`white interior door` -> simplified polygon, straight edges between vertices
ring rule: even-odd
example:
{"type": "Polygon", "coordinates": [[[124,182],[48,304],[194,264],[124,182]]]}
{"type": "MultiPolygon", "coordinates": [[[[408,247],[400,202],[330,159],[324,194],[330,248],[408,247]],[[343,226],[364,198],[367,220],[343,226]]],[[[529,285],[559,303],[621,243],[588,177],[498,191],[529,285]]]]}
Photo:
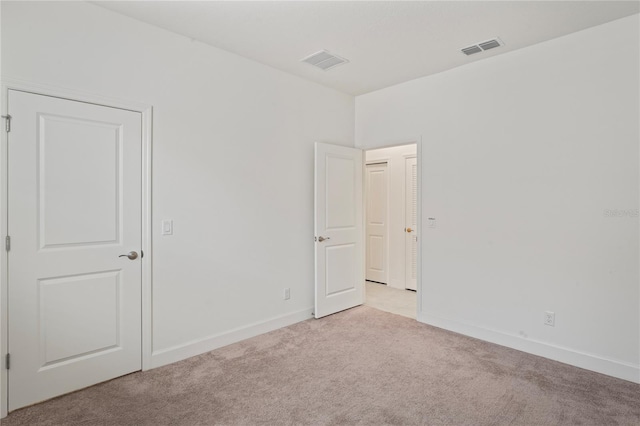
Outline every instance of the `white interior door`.
{"type": "Polygon", "coordinates": [[[12,410],[141,369],[141,113],[10,90],[8,97],[8,109],[12,119],[8,142],[8,229],[11,245],[8,255],[8,347],[11,359],[9,372],[9,409],[12,410]],[[137,252],[138,258],[118,257],[129,252],[137,252]]]}
{"type": "Polygon", "coordinates": [[[315,317],[318,318],[362,304],[364,300],[364,274],[363,255],[364,251],[362,202],[363,188],[363,155],[361,150],[357,149],[320,143],[316,143],[315,152],[315,317]]]}
{"type": "Polygon", "coordinates": [[[367,280],[386,284],[388,280],[388,239],[387,235],[388,219],[388,170],[387,163],[379,163],[366,165],[366,271],[365,275],[367,280]]]}
{"type": "Polygon", "coordinates": [[[405,204],[405,260],[406,258],[405,288],[413,290],[417,290],[417,159],[413,157],[406,159],[405,176],[405,204]]]}

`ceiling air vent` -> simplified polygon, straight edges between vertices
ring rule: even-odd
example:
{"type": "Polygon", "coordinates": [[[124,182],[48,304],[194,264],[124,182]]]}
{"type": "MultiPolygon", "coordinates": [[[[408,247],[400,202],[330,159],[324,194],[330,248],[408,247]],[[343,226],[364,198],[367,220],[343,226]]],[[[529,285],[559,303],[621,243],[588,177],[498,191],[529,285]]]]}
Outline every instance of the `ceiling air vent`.
{"type": "Polygon", "coordinates": [[[466,47],[460,50],[466,55],[470,55],[498,47],[505,44],[498,38],[494,39],[489,40],[470,46],[466,47]]]}
{"type": "Polygon", "coordinates": [[[490,40],[479,44],[480,48],[485,51],[500,46],[500,44],[497,40],[493,39],[495,40],[490,40]]]}
{"type": "Polygon", "coordinates": [[[479,46],[475,45],[473,46],[472,46],[461,49],[464,54],[469,55],[482,52],[482,50],[479,46]]]}
{"type": "Polygon", "coordinates": [[[321,50],[301,60],[302,61],[321,69],[325,71],[345,63],[348,63],[349,61],[345,59],[331,53],[325,50],[321,50]]]}

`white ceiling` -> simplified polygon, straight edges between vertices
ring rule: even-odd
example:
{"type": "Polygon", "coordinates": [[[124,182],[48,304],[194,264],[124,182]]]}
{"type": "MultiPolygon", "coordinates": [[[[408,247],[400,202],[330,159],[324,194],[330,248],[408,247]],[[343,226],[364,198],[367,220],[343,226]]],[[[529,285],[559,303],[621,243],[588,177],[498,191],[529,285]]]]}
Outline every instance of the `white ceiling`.
{"type": "Polygon", "coordinates": [[[353,95],[358,95],[497,55],[637,13],[640,9],[638,1],[351,1],[281,1],[275,2],[253,1],[102,1],[96,3],[103,7],[262,63],[353,95]],[[322,48],[350,60],[348,64],[324,71],[299,61],[322,48]],[[467,57],[458,49],[498,36],[506,46],[467,57]]]}

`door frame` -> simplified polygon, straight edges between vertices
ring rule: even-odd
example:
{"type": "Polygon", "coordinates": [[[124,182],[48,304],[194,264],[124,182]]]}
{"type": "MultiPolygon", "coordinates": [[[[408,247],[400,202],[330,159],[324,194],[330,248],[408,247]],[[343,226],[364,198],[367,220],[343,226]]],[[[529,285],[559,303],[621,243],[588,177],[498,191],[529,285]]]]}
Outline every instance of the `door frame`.
{"type": "MultiPolygon", "coordinates": [[[[418,241],[417,248],[416,293],[417,300],[416,315],[416,320],[421,317],[422,309],[422,260],[422,238],[423,234],[422,219],[422,150],[423,152],[422,141],[422,135],[417,135],[412,137],[402,138],[396,140],[386,141],[382,145],[378,146],[358,147],[364,151],[363,160],[363,166],[367,166],[366,156],[366,152],[374,150],[414,144],[416,145],[417,179],[417,224],[418,230],[416,234],[418,241]]],[[[366,217],[366,200],[363,196],[363,217],[366,217]]],[[[366,284],[364,289],[365,301],[366,299],[366,284]]],[[[402,204],[406,205],[406,202],[402,204]]]]}
{"type": "MultiPolygon", "coordinates": [[[[142,180],[142,200],[141,219],[142,231],[140,248],[144,254],[141,260],[142,274],[141,278],[142,296],[141,313],[142,335],[142,350],[141,369],[146,370],[151,369],[152,341],[152,219],[151,203],[152,191],[152,119],[153,109],[151,105],[111,98],[85,92],[11,79],[2,79],[1,84],[1,107],[2,115],[7,115],[9,90],[21,91],[33,94],[54,97],[137,112],[141,114],[142,162],[141,166],[142,180]]],[[[8,414],[8,375],[4,360],[8,350],[8,261],[7,250],[1,249],[0,255],[0,419],[8,414]]],[[[0,235],[4,240],[8,230],[7,218],[8,214],[8,134],[4,130],[5,123],[3,118],[2,123],[0,140],[0,235]]]]}

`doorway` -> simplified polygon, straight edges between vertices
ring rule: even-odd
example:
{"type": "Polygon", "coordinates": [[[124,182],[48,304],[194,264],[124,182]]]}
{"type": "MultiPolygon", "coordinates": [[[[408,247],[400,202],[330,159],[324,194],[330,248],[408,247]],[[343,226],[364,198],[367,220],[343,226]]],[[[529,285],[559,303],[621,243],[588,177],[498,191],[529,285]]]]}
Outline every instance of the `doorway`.
{"type": "Polygon", "coordinates": [[[416,319],[417,306],[418,228],[418,186],[417,145],[414,143],[365,151],[365,256],[366,298],[365,304],[386,311],[416,319]]]}

